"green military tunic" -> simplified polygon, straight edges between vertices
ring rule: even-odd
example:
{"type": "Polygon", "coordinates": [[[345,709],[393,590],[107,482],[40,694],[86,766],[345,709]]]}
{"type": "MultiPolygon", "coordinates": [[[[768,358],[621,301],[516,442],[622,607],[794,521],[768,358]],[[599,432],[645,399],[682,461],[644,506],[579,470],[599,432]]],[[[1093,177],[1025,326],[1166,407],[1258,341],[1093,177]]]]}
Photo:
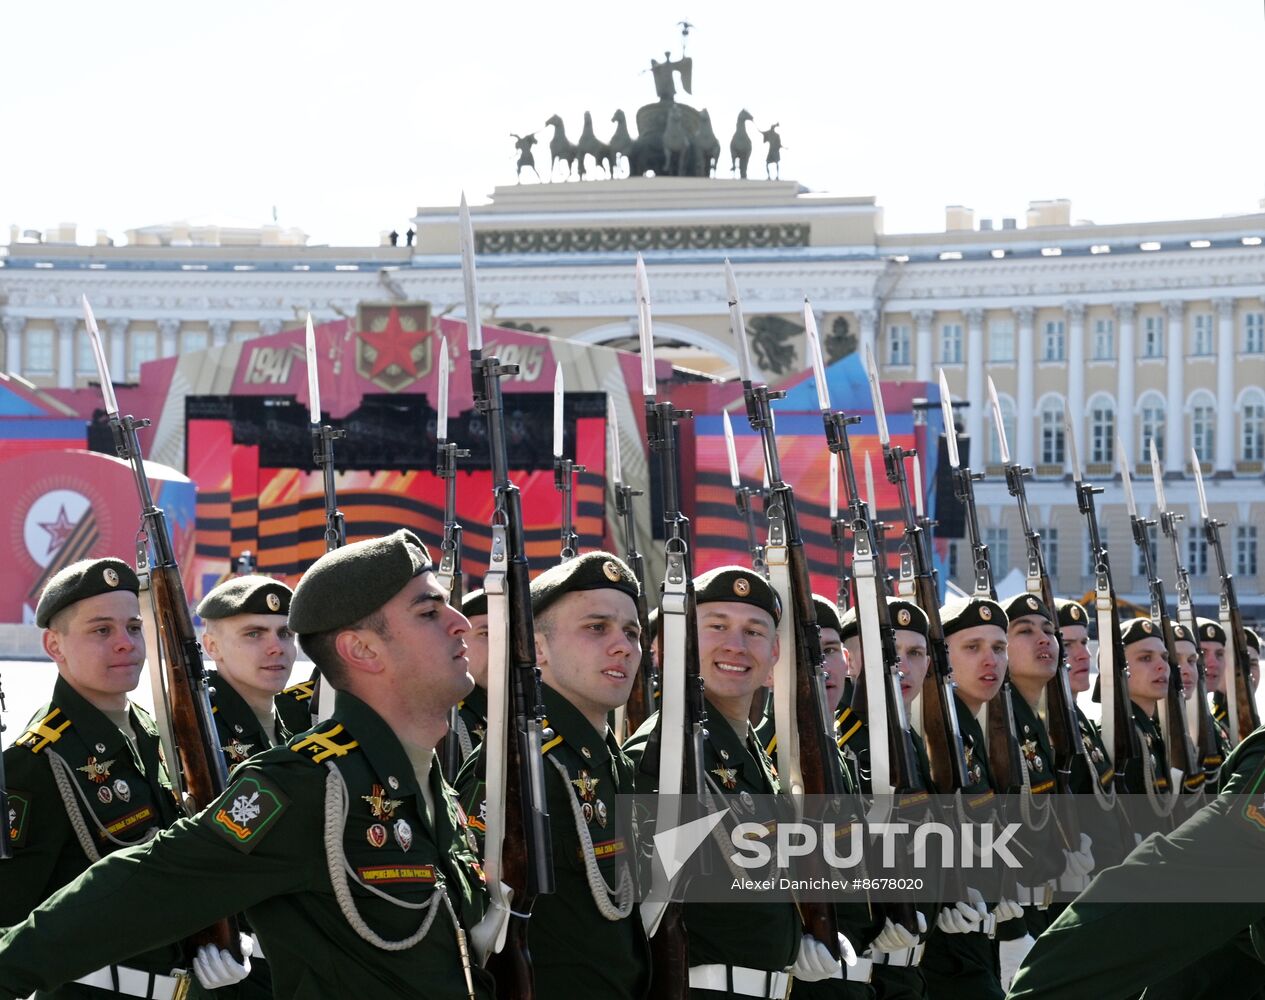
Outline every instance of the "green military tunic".
{"type": "MultiPolygon", "coordinates": [[[[572,991],[613,1000],[642,1000],[650,986],[650,955],[638,908],[634,903],[638,856],[629,800],[620,798],[634,792],[633,764],[621,751],[611,732],[601,736],[587,719],[559,693],[544,684],[545,725],[550,734],[543,744],[545,785],[553,846],[556,892],[536,897],[527,934],[538,997],[564,997],[572,991]],[[606,887],[590,884],[586,866],[595,862],[606,887]],[[616,890],[625,885],[624,899],[616,890]]],[[[458,777],[458,792],[480,836],[485,828],[484,750],[478,746],[458,777]]]]}
{"type": "Polygon", "coordinates": [[[1265,863],[1265,812],[1259,805],[1265,786],[1265,730],[1254,731],[1225,762],[1226,784],[1219,796],[1169,835],[1152,835],[1120,866],[1101,872],[1086,890],[1050,927],[1033,948],[1011,987],[1012,1000],[1078,1000],[1089,995],[1098,1000],[1123,1000],[1179,972],[1196,958],[1235,942],[1245,974],[1235,989],[1219,996],[1247,997],[1265,981],[1265,967],[1246,951],[1249,927],[1257,953],[1265,944],[1265,901],[1151,907],[1105,901],[1127,895],[1127,888],[1142,879],[1181,880],[1184,885],[1198,885],[1211,876],[1230,880],[1247,871],[1259,872],[1265,863]]]}
{"type": "Polygon", "coordinates": [[[463,763],[477,747],[482,744],[486,733],[487,719],[487,694],[484,689],[476,685],[469,695],[458,706],[458,728],[457,737],[462,750],[463,763]]]}
{"type": "Polygon", "coordinates": [[[275,696],[274,703],[278,717],[287,732],[294,734],[305,732],[315,725],[313,698],[316,692],[316,683],[319,677],[319,672],[314,670],[311,676],[308,680],[289,686],[275,696]]]}
{"type": "MultiPolygon", "coordinates": [[[[50,702],[35,715],[27,730],[4,754],[10,806],[14,857],[0,864],[0,926],[24,920],[37,905],[82,873],[98,857],[147,840],[176,819],[177,809],[163,764],[157,730],[151,717],[134,704],[129,711],[133,740],[129,740],[113,722],[59,677],[50,702]],[[66,780],[65,789],[73,801],[67,804],[55,776],[59,771],[66,780]],[[82,844],[76,824],[90,843],[91,857],[82,844]]],[[[144,971],[166,974],[181,963],[181,952],[164,941],[148,941],[83,967],[72,976],[41,981],[40,988],[50,990],[66,978],[73,979],[113,962],[144,971]]],[[[81,943],[77,939],[46,940],[42,953],[46,973],[55,975],[81,943]]],[[[62,998],[110,996],[114,993],[72,984],[41,996],[62,998]]],[[[112,923],[116,907],[109,903],[93,913],[97,937],[102,923],[112,923]]]]}
{"type": "MultiPolygon", "coordinates": [[[[1070,779],[1072,793],[1088,797],[1096,795],[1093,787],[1096,782],[1104,796],[1110,797],[1115,784],[1115,772],[1097,726],[1077,707],[1076,712],[1078,727],[1085,755],[1074,759],[1070,779]]],[[[1085,819],[1084,830],[1091,838],[1095,867],[1099,870],[1118,864],[1134,847],[1134,839],[1122,807],[1118,805],[1108,810],[1098,809],[1080,809],[1080,815],[1085,819]]]]}
{"type": "MultiPolygon", "coordinates": [[[[1131,704],[1134,725],[1138,732],[1141,754],[1126,765],[1124,781],[1126,790],[1133,795],[1145,795],[1147,780],[1151,780],[1155,793],[1167,800],[1170,784],[1167,769],[1167,755],[1162,735],[1157,722],[1136,705],[1131,704]]],[[[1158,816],[1151,811],[1134,808],[1133,812],[1138,833],[1144,836],[1152,832],[1167,832],[1174,827],[1173,816],[1158,816]]]]}
{"type": "MultiPolygon", "coordinates": [[[[364,703],[340,691],[333,718],[314,731],[264,753],[239,768],[226,792],[195,818],[181,820],[147,845],[115,853],[48,901],[22,923],[0,934],[0,999],[9,1000],[98,968],[123,953],[182,939],[226,914],[244,912],[267,950],[277,998],[358,997],[413,999],[422,991],[439,998],[468,996],[453,918],[441,897],[445,896],[467,930],[482,917],[486,899],[474,838],[434,761],[428,778],[435,809],[430,820],[408,755],[386,723],[364,703]],[[433,913],[430,930],[409,948],[387,951],[381,945],[414,937],[433,913]]],[[[491,977],[477,968],[471,973],[477,998],[492,997],[491,977]]]]}
{"type": "MultiPolygon", "coordinates": [[[[779,972],[789,968],[796,958],[802,933],[801,924],[793,903],[785,902],[731,904],[686,902],[683,909],[689,940],[689,962],[690,966],[717,964],[779,972]]],[[[741,737],[719,711],[708,702],[707,736],[704,742],[703,772],[715,790],[728,797],[747,795],[770,796],[780,790],[770,762],[749,726],[741,737]]],[[[655,728],[659,720],[656,712],[624,744],[623,750],[636,766],[636,788],[641,793],[652,793],[658,788],[659,746],[655,728]]]]}

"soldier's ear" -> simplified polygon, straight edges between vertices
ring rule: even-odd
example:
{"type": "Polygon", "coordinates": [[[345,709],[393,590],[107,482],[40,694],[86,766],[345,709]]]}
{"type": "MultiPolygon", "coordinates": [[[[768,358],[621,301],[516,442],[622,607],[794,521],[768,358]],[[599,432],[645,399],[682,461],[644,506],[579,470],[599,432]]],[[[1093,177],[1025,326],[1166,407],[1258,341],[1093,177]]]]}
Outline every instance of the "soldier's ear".
{"type": "Polygon", "coordinates": [[[51,629],[45,629],[42,635],[42,644],[45,652],[56,664],[60,665],[65,662],[65,658],[61,651],[60,638],[60,634],[51,629]]]}
{"type": "Polygon", "coordinates": [[[218,645],[213,631],[210,627],[204,628],[202,643],[203,649],[207,656],[213,660],[217,660],[219,654],[218,645]]]}
{"type": "Polygon", "coordinates": [[[372,674],[381,673],[385,667],[385,663],[380,654],[379,646],[375,641],[379,636],[371,629],[348,629],[339,632],[335,638],[335,648],[343,662],[350,670],[372,674]]]}
{"type": "Polygon", "coordinates": [[[538,666],[548,666],[547,643],[540,631],[536,631],[534,636],[536,661],[538,666]]]}

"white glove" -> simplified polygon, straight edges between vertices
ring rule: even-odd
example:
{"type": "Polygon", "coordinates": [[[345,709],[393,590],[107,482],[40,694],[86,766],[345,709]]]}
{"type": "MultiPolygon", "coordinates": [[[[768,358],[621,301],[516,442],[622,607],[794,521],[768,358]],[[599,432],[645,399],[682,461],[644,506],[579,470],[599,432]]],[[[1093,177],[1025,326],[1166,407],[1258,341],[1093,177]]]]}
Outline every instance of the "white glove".
{"type": "Polygon", "coordinates": [[[913,932],[901,925],[893,923],[890,918],[886,918],[883,927],[872,942],[872,949],[882,952],[894,952],[912,948],[918,944],[919,935],[926,932],[927,926],[924,914],[916,910],[918,925],[918,933],[913,932]]]}
{"type": "Polygon", "coordinates": [[[505,901],[499,902],[494,896],[485,915],[470,933],[470,941],[474,958],[480,967],[485,966],[490,955],[503,949],[507,932],[513,893],[513,889],[502,881],[501,888],[505,901]]]}
{"type": "MultiPolygon", "coordinates": [[[[810,935],[804,934],[795,962],[790,971],[794,979],[803,982],[815,982],[833,978],[841,978],[841,962],[833,957],[826,946],[810,935]]],[[[853,963],[856,955],[852,955],[853,963]]]]}
{"type": "Polygon", "coordinates": [[[1017,901],[1006,898],[1002,898],[992,911],[996,919],[999,924],[1008,920],[1021,918],[1023,915],[1023,908],[1017,901]]]}
{"type": "Polygon", "coordinates": [[[251,968],[250,957],[253,951],[253,942],[248,935],[243,934],[239,936],[243,962],[238,962],[228,950],[219,948],[213,944],[206,944],[199,947],[192,963],[196,977],[203,989],[212,990],[232,985],[244,980],[249,974],[251,968]]]}
{"type": "Polygon", "coordinates": [[[942,932],[953,934],[978,932],[987,914],[987,908],[982,895],[978,890],[967,886],[968,901],[964,902],[960,901],[940,910],[936,920],[936,925],[942,932]]]}
{"type": "Polygon", "coordinates": [[[1092,843],[1091,839],[1086,833],[1080,833],[1080,839],[1079,850],[1075,851],[1064,850],[1066,865],[1063,877],[1084,877],[1094,870],[1094,860],[1090,850],[1092,843]]]}

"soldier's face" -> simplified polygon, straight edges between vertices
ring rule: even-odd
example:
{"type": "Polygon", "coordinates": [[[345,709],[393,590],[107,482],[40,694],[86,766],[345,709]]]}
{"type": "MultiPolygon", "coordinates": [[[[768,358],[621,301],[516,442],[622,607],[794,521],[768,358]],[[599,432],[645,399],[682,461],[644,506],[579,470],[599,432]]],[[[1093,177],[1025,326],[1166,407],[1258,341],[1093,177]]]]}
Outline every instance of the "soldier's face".
{"type": "Polygon", "coordinates": [[[1008,632],[1008,663],[1011,674],[1017,681],[1044,682],[1053,677],[1057,668],[1057,641],[1053,623],[1039,613],[1017,617],[1011,621],[1008,632]]]}
{"type": "Polygon", "coordinates": [[[1209,642],[1205,641],[1200,643],[1204,657],[1206,685],[1209,692],[1218,691],[1224,693],[1225,645],[1219,642],[1209,642]]]}
{"type": "Polygon", "coordinates": [[[389,636],[368,640],[381,648],[382,670],[391,697],[402,706],[406,705],[421,713],[444,713],[473,690],[474,682],[468,670],[466,635],[470,624],[463,614],[448,603],[448,593],[438,582],[433,572],[427,571],[413,579],[382,608],[389,636]]]}
{"type": "Polygon", "coordinates": [[[708,697],[736,701],[750,698],[760,687],[770,683],[770,673],[779,653],[776,629],[772,616],[762,609],[743,602],[709,602],[698,607],[700,668],[708,697]]]}
{"type": "Polygon", "coordinates": [[[234,616],[208,623],[204,639],[204,649],[216,663],[219,670],[239,692],[247,691],[270,697],[281,691],[288,682],[296,656],[295,637],[284,615],[250,614],[234,616]]]}
{"type": "Polygon", "coordinates": [[[826,701],[833,711],[837,707],[844,691],[844,682],[847,676],[848,667],[843,646],[839,638],[838,631],[832,628],[820,628],[820,637],[825,675],[826,701]]]}
{"type": "Polygon", "coordinates": [[[623,591],[604,589],[567,593],[548,609],[546,627],[537,630],[537,654],[543,680],[565,697],[601,731],[605,730],[605,714],[626,703],[636,678],[640,659],[640,631],[636,605],[632,597],[623,591]]]}
{"type": "Polygon", "coordinates": [[[1130,674],[1128,684],[1131,698],[1147,711],[1154,711],[1155,702],[1167,696],[1170,670],[1165,644],[1161,636],[1154,635],[1130,644],[1126,647],[1126,660],[1130,674]]]}
{"type": "Polygon", "coordinates": [[[46,630],[43,637],[45,651],[57,665],[59,672],[80,695],[99,707],[123,707],[127,694],[136,688],[145,657],[141,618],[137,596],[127,590],[97,595],[78,602],[64,610],[55,622],[56,627],[46,630]]]}
{"type": "Polygon", "coordinates": [[[852,636],[843,643],[847,656],[846,660],[848,676],[854,680],[859,676],[863,663],[861,653],[861,641],[859,636],[852,636]]]}
{"type": "Polygon", "coordinates": [[[469,671],[477,686],[487,688],[488,660],[488,618],[485,614],[469,616],[470,628],[465,637],[468,648],[467,657],[469,665],[469,671]]]}
{"type": "Polygon", "coordinates": [[[949,636],[946,643],[959,695],[974,712],[997,695],[1005,679],[1007,667],[1007,634],[1000,626],[983,624],[964,629],[949,636]]]}
{"type": "Polygon", "coordinates": [[[928,670],[929,660],[926,640],[919,632],[903,629],[895,629],[895,644],[898,657],[898,668],[901,679],[902,697],[908,709],[916,695],[920,693],[928,670]]]}
{"type": "Polygon", "coordinates": [[[1060,631],[1069,668],[1069,678],[1072,691],[1075,694],[1088,690],[1090,683],[1090,673],[1092,658],[1089,648],[1089,634],[1086,625],[1063,626],[1060,631]]]}
{"type": "Polygon", "coordinates": [[[1194,643],[1188,641],[1178,640],[1175,644],[1181,675],[1184,696],[1187,700],[1194,694],[1197,677],[1197,665],[1198,653],[1194,643]]]}

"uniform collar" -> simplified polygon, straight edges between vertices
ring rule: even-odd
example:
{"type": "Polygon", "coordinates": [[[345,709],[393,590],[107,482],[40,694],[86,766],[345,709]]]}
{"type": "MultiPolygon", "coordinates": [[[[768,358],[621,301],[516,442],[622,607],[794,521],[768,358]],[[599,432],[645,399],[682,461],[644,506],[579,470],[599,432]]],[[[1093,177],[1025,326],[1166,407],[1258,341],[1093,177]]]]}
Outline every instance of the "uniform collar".
{"type": "Polygon", "coordinates": [[[394,732],[374,710],[350,693],[339,689],[336,694],[333,720],[342,724],[359,745],[372,769],[392,794],[419,795],[419,789],[411,762],[394,732]]]}
{"type": "Polygon", "coordinates": [[[747,782],[756,787],[771,781],[773,777],[766,771],[759,746],[749,722],[742,737],[737,734],[728,720],[710,701],[706,701],[708,742],[728,767],[736,767],[744,771],[747,782]]]}
{"type": "MultiPolygon", "coordinates": [[[[59,674],[54,688],[53,702],[71,722],[74,729],[89,749],[99,755],[106,754],[131,753],[129,742],[123,732],[99,709],[81,695],[59,674]]],[[[139,718],[128,702],[129,719],[135,724],[139,718]]]]}
{"type": "Polygon", "coordinates": [[[597,732],[589,720],[560,693],[546,684],[542,684],[543,699],[547,725],[553,731],[554,739],[560,738],[579,753],[594,766],[605,765],[612,756],[606,736],[597,732]]]}
{"type": "Polygon", "coordinates": [[[242,735],[265,735],[270,743],[275,737],[275,733],[271,734],[262,733],[259,720],[247,702],[235,689],[227,677],[215,671],[208,671],[208,683],[216,690],[213,701],[215,712],[219,719],[231,729],[240,726],[242,735]]]}
{"type": "Polygon", "coordinates": [[[474,688],[458,707],[469,709],[483,719],[487,719],[487,693],[483,688],[476,684],[474,688]]]}

